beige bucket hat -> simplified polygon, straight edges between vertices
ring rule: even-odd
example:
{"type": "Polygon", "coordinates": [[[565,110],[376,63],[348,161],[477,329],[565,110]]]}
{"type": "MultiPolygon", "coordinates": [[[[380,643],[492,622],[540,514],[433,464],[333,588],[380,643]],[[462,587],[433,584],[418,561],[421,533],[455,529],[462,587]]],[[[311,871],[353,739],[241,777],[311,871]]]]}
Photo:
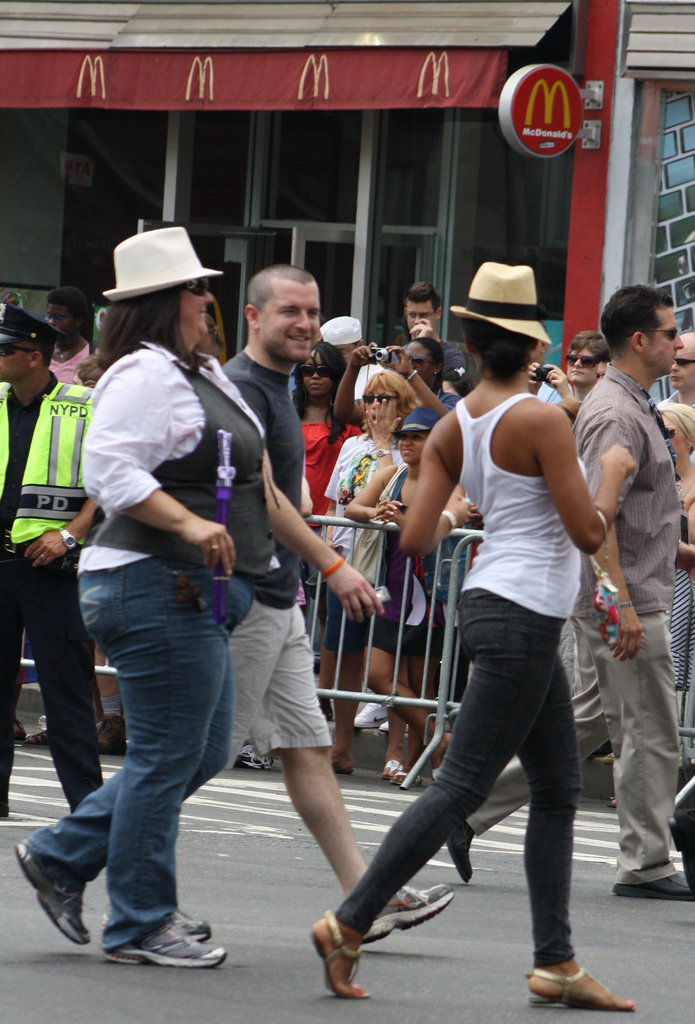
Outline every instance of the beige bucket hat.
{"type": "Polygon", "coordinates": [[[471,284],[466,306],[450,306],[451,312],[463,319],[471,319],[489,322],[509,330],[549,344],[551,341],[540,318],[534,274],[531,267],[523,265],[513,266],[486,261],[478,270],[471,284]]]}
{"type": "Polygon", "coordinates": [[[201,277],[221,276],[223,272],[203,267],[196,254],[187,231],[182,227],[168,227],[138,234],[124,240],[114,250],[114,264],[116,276],[116,287],[103,293],[106,298],[113,302],[167,289],[201,277]]]}

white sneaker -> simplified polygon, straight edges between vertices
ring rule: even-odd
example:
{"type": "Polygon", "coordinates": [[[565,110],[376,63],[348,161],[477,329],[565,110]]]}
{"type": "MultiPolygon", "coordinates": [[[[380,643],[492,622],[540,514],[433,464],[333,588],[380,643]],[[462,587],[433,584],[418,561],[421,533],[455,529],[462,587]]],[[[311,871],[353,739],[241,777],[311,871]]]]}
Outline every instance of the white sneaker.
{"type": "Polygon", "coordinates": [[[387,712],[385,707],[378,703],[368,703],[357,715],[354,722],[354,727],[359,729],[364,728],[376,728],[387,719],[387,712]]]}
{"type": "Polygon", "coordinates": [[[452,887],[447,885],[437,885],[428,889],[419,890],[406,886],[397,891],[387,906],[383,908],[362,940],[363,945],[385,937],[394,929],[405,930],[420,924],[441,913],[449,904],[455,895],[452,887]]]}
{"type": "Polygon", "coordinates": [[[389,733],[389,722],[387,717],[379,726],[379,731],[383,733],[389,733]]]}

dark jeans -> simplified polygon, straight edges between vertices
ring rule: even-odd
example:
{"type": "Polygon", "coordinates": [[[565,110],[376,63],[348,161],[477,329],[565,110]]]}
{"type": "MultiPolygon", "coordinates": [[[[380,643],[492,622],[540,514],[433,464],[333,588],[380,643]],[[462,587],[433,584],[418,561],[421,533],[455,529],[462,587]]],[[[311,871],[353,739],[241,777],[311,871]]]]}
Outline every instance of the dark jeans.
{"type": "Polygon", "coordinates": [[[389,898],[427,863],[453,830],[483,803],[502,769],[517,752],[527,775],[531,794],[525,846],[525,863],[532,912],[535,966],[558,963],[573,957],[568,914],[574,817],[582,784],[568,684],[557,651],[562,620],[543,616],[480,589],[465,592],[460,610],[462,643],[465,654],[473,663],[473,670],[437,781],[395,822],[367,872],[336,912],[339,919],[364,934],[389,898]]]}

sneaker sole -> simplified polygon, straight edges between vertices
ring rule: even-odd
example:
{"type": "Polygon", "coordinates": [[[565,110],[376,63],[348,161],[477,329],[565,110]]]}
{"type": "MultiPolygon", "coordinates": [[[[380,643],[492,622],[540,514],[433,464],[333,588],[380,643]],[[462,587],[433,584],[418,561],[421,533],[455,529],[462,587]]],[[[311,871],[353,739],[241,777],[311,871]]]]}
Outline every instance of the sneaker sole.
{"type": "Polygon", "coordinates": [[[111,950],[102,949],[102,955],[105,960],[124,965],[140,965],[153,964],[161,966],[184,968],[209,968],[219,966],[226,958],[227,953],[224,948],[220,947],[202,957],[192,958],[181,958],[171,957],[144,950],[135,950],[128,952],[118,948],[111,950]]]}
{"type": "Polygon", "coordinates": [[[384,915],[382,920],[393,922],[393,929],[406,930],[425,922],[442,912],[454,898],[454,892],[448,892],[431,904],[424,908],[418,908],[411,911],[395,911],[391,914],[384,915]]]}
{"type": "Polygon", "coordinates": [[[20,867],[25,877],[36,891],[39,904],[56,928],[71,941],[76,944],[83,945],[89,943],[91,937],[86,928],[84,933],[76,932],[65,918],[55,916],[49,904],[50,897],[49,891],[43,879],[43,873],[38,873],[35,869],[35,864],[31,861],[24,861],[23,851],[28,849],[24,844],[20,844],[14,849],[20,867]]]}

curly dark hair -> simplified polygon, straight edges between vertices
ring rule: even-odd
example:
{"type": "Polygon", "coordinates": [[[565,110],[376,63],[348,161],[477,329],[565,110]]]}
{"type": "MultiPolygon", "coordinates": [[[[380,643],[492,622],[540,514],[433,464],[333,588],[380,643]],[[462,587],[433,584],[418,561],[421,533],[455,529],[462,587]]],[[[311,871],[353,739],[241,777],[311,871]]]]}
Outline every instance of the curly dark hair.
{"type": "MultiPolygon", "coordinates": [[[[345,371],[346,365],[343,357],[335,347],[324,341],[319,340],[307,362],[317,365],[317,357],[324,366],[328,367],[332,384],[329,409],[326,420],[332,425],[327,439],[330,444],[335,442],[345,429],[345,424],[335,418],[333,414],[333,405],[338,386],[345,371]]],[[[304,412],[308,404],[308,394],[305,386],[300,363],[294,369],[293,374],[296,386],[293,395],[293,400],[300,419],[303,419],[304,412]]]]}

